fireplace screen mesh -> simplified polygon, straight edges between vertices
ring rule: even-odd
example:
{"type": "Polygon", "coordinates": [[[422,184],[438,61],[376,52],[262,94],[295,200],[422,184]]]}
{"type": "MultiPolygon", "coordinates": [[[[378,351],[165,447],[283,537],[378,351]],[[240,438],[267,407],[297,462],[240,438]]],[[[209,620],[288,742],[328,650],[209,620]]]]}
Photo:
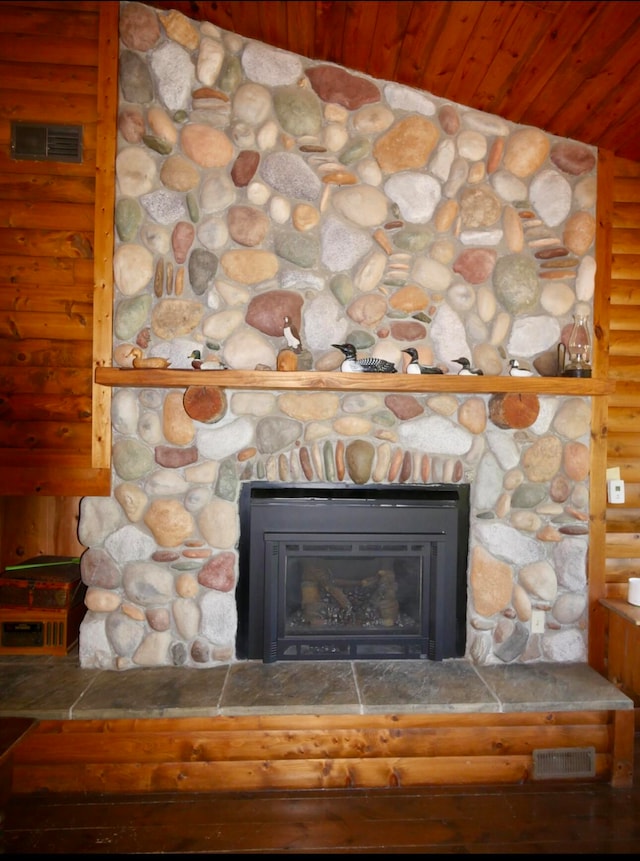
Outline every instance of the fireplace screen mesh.
{"type": "Polygon", "coordinates": [[[369,536],[353,536],[342,542],[332,541],[325,544],[306,536],[298,536],[298,540],[282,540],[268,533],[266,537],[267,557],[273,565],[267,581],[274,593],[276,623],[271,641],[265,644],[267,654],[276,658],[315,657],[380,657],[425,656],[427,651],[427,631],[422,621],[426,616],[423,611],[432,555],[436,558],[437,546],[432,543],[399,541],[390,535],[373,542],[369,536]]]}

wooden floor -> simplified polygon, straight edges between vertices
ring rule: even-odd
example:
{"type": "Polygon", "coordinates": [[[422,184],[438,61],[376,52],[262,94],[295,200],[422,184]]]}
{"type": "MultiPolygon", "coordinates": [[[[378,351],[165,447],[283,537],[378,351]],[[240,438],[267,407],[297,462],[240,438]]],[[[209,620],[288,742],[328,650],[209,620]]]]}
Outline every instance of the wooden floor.
{"type": "Polygon", "coordinates": [[[541,782],[509,787],[440,787],[427,789],[359,791],[347,790],[197,794],[147,794],[143,796],[14,796],[7,804],[3,847],[5,854],[164,854],[171,853],[244,854],[356,854],[360,853],[507,854],[638,854],[640,843],[640,733],[635,736],[634,786],[630,789],[613,789],[608,783],[568,782],[541,782]]]}

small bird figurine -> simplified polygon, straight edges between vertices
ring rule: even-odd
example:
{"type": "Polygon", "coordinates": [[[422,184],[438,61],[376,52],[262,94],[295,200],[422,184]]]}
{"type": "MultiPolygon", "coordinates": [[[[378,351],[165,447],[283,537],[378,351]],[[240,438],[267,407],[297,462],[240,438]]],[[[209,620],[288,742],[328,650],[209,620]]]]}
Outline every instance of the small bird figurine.
{"type": "Polygon", "coordinates": [[[409,374],[443,374],[444,372],[438,366],[427,366],[420,363],[418,357],[418,352],[415,348],[412,347],[401,350],[410,356],[410,361],[407,366],[405,372],[409,374]]]}
{"type": "Polygon", "coordinates": [[[169,367],[171,363],[168,359],[160,357],[145,357],[142,350],[138,347],[133,347],[126,356],[133,357],[132,362],[133,368],[140,369],[144,368],[151,369],[164,369],[169,367]]]}
{"type": "Polygon", "coordinates": [[[300,353],[302,349],[302,342],[298,330],[291,320],[290,317],[285,315],[283,327],[283,333],[288,345],[290,349],[297,353],[300,353]]]}
{"type": "Polygon", "coordinates": [[[509,375],[519,377],[528,377],[533,376],[533,372],[530,368],[525,366],[521,366],[517,359],[511,359],[509,362],[510,369],[509,371],[509,375]]]}
{"type": "Polygon", "coordinates": [[[341,363],[340,370],[344,372],[355,372],[359,373],[363,372],[376,373],[397,373],[397,368],[392,362],[382,359],[371,357],[366,357],[358,360],[355,346],[349,342],[342,344],[332,344],[332,346],[338,349],[344,354],[345,358],[341,363]]]}
{"type": "Polygon", "coordinates": [[[224,370],[225,366],[219,359],[203,360],[201,355],[201,351],[195,348],[189,356],[193,368],[197,370],[224,370]]]}
{"type": "Polygon", "coordinates": [[[465,357],[461,357],[451,361],[461,365],[461,368],[457,375],[483,375],[484,372],[481,369],[472,367],[470,361],[465,357]]]}

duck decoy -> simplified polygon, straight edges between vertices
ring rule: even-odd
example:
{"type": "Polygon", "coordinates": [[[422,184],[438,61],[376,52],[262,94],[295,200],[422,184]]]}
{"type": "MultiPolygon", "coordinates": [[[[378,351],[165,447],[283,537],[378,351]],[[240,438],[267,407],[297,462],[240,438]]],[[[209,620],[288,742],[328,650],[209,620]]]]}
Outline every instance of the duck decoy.
{"type": "Polygon", "coordinates": [[[511,359],[509,362],[510,369],[508,374],[512,376],[523,377],[528,377],[533,376],[533,371],[531,368],[521,365],[517,359],[511,359]]]}
{"type": "Polygon", "coordinates": [[[418,357],[418,352],[415,348],[412,347],[401,350],[410,356],[410,360],[404,372],[411,374],[442,374],[444,373],[442,369],[436,366],[429,366],[421,364],[418,357]]]}
{"type": "Polygon", "coordinates": [[[461,357],[451,361],[461,365],[461,368],[457,375],[483,375],[484,373],[481,369],[477,368],[473,368],[470,361],[465,357],[461,357]]]}
{"type": "Polygon", "coordinates": [[[392,362],[382,359],[371,357],[357,358],[356,347],[350,343],[332,344],[332,346],[338,349],[344,354],[345,358],[341,363],[340,370],[344,372],[355,372],[359,373],[363,372],[378,373],[397,373],[397,368],[392,362]]]}
{"type": "Polygon", "coordinates": [[[171,363],[168,359],[160,357],[145,357],[142,350],[138,347],[133,347],[126,356],[133,357],[132,362],[133,368],[140,369],[144,368],[151,369],[164,369],[169,367],[171,363]]]}
{"type": "Polygon", "coordinates": [[[192,359],[191,363],[192,367],[197,370],[224,370],[225,366],[219,359],[215,358],[216,359],[203,360],[200,350],[194,349],[188,358],[192,359]]]}
{"type": "Polygon", "coordinates": [[[297,353],[301,352],[302,348],[301,338],[297,329],[291,320],[290,317],[285,315],[284,319],[283,332],[285,338],[290,349],[297,353]]]}

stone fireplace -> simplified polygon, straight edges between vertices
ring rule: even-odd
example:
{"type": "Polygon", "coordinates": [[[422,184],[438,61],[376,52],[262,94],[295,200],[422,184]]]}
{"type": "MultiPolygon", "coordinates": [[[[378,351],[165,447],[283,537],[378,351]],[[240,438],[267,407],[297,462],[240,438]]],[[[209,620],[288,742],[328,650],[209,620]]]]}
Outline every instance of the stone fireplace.
{"type": "Polygon", "coordinates": [[[291,485],[247,482],[241,491],[238,599],[238,656],[266,661],[285,660],[428,658],[434,660],[464,656],[465,648],[469,490],[468,485],[374,486],[291,485]]]}
{"type": "MultiPolygon", "coordinates": [[[[82,500],[79,532],[87,609],[80,633],[80,665],[124,670],[142,666],[206,667],[255,656],[243,571],[242,508],[250,489],[263,484],[304,493],[321,486],[343,495],[385,487],[400,495],[418,489],[425,500],[441,486],[468,494],[467,531],[461,537],[456,597],[446,608],[452,634],[441,652],[432,631],[445,623],[401,609],[419,627],[410,648],[435,659],[462,652],[476,664],[586,660],[590,397],[547,393],[543,380],[558,376],[557,344],[566,341],[576,310],[591,310],[595,280],[596,157],[594,149],[389,83],[296,57],[214,27],[134,3],[121,3],[113,363],[121,369],[167,364],[162,384],[119,386],[112,394],[112,494],[82,500]],[[220,387],[215,413],[194,412],[184,387],[171,384],[174,370],[191,369],[194,350],[215,366],[252,373],[314,371],[317,387],[220,387]],[[374,390],[350,381],[338,392],[323,386],[323,375],[338,371],[343,356],[330,345],[351,341],[360,353],[390,360],[398,370],[374,390]],[[403,387],[409,346],[444,372],[432,389],[403,387]],[[512,357],[529,366],[538,385],[526,379],[507,404],[499,393],[512,357]],[[477,390],[456,385],[461,356],[483,371],[477,390]],[[285,317],[298,329],[300,345],[286,338],[285,317]]],[[[291,550],[297,591],[317,589],[347,545],[313,555],[302,530],[269,547],[275,556],[291,550]]],[[[423,575],[440,541],[428,532],[411,552],[414,574],[392,570],[396,583],[428,607],[433,583],[423,575]]],[[[379,521],[385,549],[373,550],[368,532],[349,550],[360,565],[388,574],[396,536],[379,521]]],[[[265,655],[284,659],[288,644],[269,635],[265,655]]],[[[356,599],[333,589],[347,611],[356,599]]],[[[346,649],[364,649],[362,631],[346,649]]],[[[269,600],[286,602],[287,586],[269,600]]],[[[380,601],[368,595],[366,612],[380,601]]],[[[406,647],[398,632],[393,648],[406,647]]]]}

